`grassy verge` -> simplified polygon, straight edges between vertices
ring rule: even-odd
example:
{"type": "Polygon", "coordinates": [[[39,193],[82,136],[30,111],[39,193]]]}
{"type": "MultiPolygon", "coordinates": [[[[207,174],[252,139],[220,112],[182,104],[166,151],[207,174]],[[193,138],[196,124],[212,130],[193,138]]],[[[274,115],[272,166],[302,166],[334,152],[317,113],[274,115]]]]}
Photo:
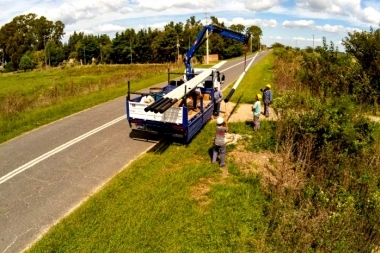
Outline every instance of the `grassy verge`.
{"type": "MultiPolygon", "coordinates": [[[[27,252],[224,252],[246,252],[258,250],[261,244],[266,225],[265,213],[269,204],[266,194],[261,190],[259,177],[253,174],[245,175],[240,172],[239,167],[229,158],[228,168],[224,170],[215,165],[210,164],[210,153],[215,124],[210,122],[188,146],[180,146],[162,143],[136,161],[118,175],[101,191],[92,197],[78,209],[53,228],[27,252]]],[[[251,128],[243,122],[230,125],[231,131],[237,131],[248,135],[252,134],[251,128]]],[[[269,123],[263,123],[263,131],[270,130],[269,123]]],[[[228,145],[228,153],[232,152],[236,147],[228,145]]]]}
{"type": "MultiPolygon", "coordinates": [[[[269,53],[265,58],[261,60],[259,64],[254,64],[256,65],[251,66],[249,71],[247,71],[243,79],[238,86],[236,90],[230,100],[231,102],[238,103],[236,102],[243,103],[254,103],[256,94],[260,93],[261,95],[260,88],[266,87],[264,86],[269,83],[272,84],[272,88],[275,94],[275,87],[273,87],[273,75],[274,57],[273,53],[269,53]]],[[[232,83],[226,90],[225,88],[223,95],[226,97],[232,86],[236,83],[232,83]]]]}
{"type": "MultiPolygon", "coordinates": [[[[178,146],[168,142],[160,143],[126,168],[96,194],[75,211],[55,226],[27,252],[177,252],[249,252],[262,250],[268,222],[266,216],[270,203],[267,193],[261,188],[260,177],[255,173],[242,173],[240,159],[233,155],[239,146],[227,146],[227,154],[228,167],[221,169],[216,165],[210,164],[215,123],[208,123],[188,146],[178,146]]],[[[275,125],[271,122],[263,122],[260,131],[255,134],[261,138],[254,138],[250,125],[246,122],[229,124],[230,132],[242,134],[245,152],[259,151],[264,149],[273,150],[275,125]]]]}

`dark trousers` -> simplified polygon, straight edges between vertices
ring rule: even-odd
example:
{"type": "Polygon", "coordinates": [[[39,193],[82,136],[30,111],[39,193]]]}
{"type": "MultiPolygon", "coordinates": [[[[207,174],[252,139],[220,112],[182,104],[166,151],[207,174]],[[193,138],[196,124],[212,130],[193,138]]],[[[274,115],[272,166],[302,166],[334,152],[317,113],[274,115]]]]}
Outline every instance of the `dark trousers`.
{"type": "Polygon", "coordinates": [[[267,102],[264,102],[264,115],[267,117],[269,117],[269,104],[271,103],[267,102]]]}
{"type": "Polygon", "coordinates": [[[226,145],[219,146],[215,145],[214,144],[213,153],[212,163],[215,163],[217,159],[218,155],[219,153],[220,155],[220,165],[223,166],[225,165],[226,148],[226,145]]]}
{"type": "Polygon", "coordinates": [[[214,109],[213,113],[215,116],[219,116],[220,110],[220,101],[219,103],[215,103],[214,101],[214,109]]]}

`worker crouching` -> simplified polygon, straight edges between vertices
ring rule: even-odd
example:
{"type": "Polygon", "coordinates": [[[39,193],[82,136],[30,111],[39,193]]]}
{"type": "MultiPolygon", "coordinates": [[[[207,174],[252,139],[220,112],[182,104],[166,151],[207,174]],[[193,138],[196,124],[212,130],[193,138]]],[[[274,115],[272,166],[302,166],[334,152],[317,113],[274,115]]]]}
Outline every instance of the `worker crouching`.
{"type": "Polygon", "coordinates": [[[213,152],[212,163],[215,164],[219,153],[220,157],[220,167],[226,166],[225,162],[226,154],[226,147],[225,136],[228,130],[228,128],[227,124],[224,124],[224,120],[222,117],[218,117],[217,120],[216,132],[214,142],[213,152]]]}

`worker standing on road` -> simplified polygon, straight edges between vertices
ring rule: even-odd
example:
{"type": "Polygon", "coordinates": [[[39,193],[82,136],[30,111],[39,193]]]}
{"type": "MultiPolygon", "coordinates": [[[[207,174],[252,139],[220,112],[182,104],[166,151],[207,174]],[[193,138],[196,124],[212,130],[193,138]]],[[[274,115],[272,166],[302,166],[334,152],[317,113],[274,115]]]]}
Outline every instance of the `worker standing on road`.
{"type": "Polygon", "coordinates": [[[215,87],[214,90],[213,103],[214,101],[214,110],[213,112],[214,116],[219,116],[220,108],[220,106],[223,96],[222,92],[220,91],[218,87],[215,87]]]}
{"type": "Polygon", "coordinates": [[[262,94],[263,98],[264,108],[264,113],[265,117],[269,117],[270,112],[269,111],[269,106],[272,102],[273,99],[272,94],[271,85],[269,84],[268,83],[264,89],[260,89],[261,92],[262,90],[263,96],[262,94]]]}
{"type": "Polygon", "coordinates": [[[261,106],[261,102],[262,96],[261,94],[257,94],[255,98],[256,101],[252,107],[253,115],[253,130],[256,131],[260,128],[260,124],[261,106]]]}
{"type": "Polygon", "coordinates": [[[217,120],[216,133],[214,141],[213,153],[212,162],[213,164],[216,163],[217,158],[219,153],[220,155],[220,167],[224,167],[225,166],[226,146],[225,137],[227,130],[228,132],[228,127],[227,123],[224,124],[225,120],[221,117],[218,117],[217,120]]]}

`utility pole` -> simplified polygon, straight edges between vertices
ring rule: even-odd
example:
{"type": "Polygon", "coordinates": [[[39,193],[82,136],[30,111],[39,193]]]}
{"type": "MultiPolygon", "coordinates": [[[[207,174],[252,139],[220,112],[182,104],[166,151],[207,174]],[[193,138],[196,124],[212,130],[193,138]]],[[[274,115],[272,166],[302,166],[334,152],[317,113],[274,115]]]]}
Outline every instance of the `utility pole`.
{"type": "Polygon", "coordinates": [[[0,48],[0,52],[2,53],[1,64],[1,66],[5,67],[4,66],[4,52],[2,48],[0,48]]]}
{"type": "MultiPolygon", "coordinates": [[[[209,44],[208,34],[208,30],[206,30],[206,39],[207,37],[206,46],[206,64],[209,64],[209,46],[208,42],[209,44]]],[[[208,25],[208,14],[206,11],[205,15],[206,13],[206,25],[208,25]]]]}
{"type": "Polygon", "coordinates": [[[313,53],[314,51],[314,33],[313,35],[313,53]]]}
{"type": "Polygon", "coordinates": [[[258,36],[258,51],[260,51],[260,36],[258,36]]]}
{"type": "Polygon", "coordinates": [[[86,65],[86,61],[85,50],[85,44],[84,46],[84,65],[86,65]]]}
{"type": "Polygon", "coordinates": [[[250,52],[252,52],[252,37],[254,36],[250,36],[250,52]]]}
{"type": "Polygon", "coordinates": [[[130,42],[130,47],[131,61],[131,65],[132,63],[132,52],[131,39],[130,42]]]}
{"type": "Polygon", "coordinates": [[[179,61],[179,45],[180,47],[178,36],[177,34],[177,45],[176,43],[177,49],[177,64],[179,61]]]}
{"type": "Polygon", "coordinates": [[[46,35],[43,36],[44,42],[44,47],[45,61],[45,69],[47,66],[47,61],[46,46],[46,35]]]}
{"type": "Polygon", "coordinates": [[[102,44],[100,44],[100,51],[101,61],[101,65],[103,63],[102,56],[102,44]]]}

